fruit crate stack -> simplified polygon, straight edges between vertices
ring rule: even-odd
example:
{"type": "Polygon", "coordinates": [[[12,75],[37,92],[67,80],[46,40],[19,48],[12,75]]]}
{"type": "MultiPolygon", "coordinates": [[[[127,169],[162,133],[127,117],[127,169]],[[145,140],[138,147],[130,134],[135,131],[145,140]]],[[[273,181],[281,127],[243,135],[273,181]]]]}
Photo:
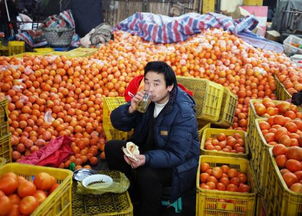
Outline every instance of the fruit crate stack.
{"type": "Polygon", "coordinates": [[[253,99],[250,102],[248,132],[247,140],[251,155],[250,164],[255,174],[258,193],[257,210],[259,216],[261,210],[267,215],[302,215],[302,184],[300,183],[302,179],[302,169],[301,165],[302,159],[302,144],[300,140],[302,129],[302,123],[301,119],[302,115],[300,108],[288,102],[284,101],[272,100],[268,98],[260,100],[253,99]],[[298,149],[297,152],[300,152],[299,157],[287,153],[293,148],[298,149]],[[297,167],[290,165],[295,163],[299,165],[297,167]],[[288,177],[295,182],[289,182],[288,177]],[[291,172],[285,175],[285,171],[291,172]],[[298,184],[291,188],[294,183],[298,184]]]}
{"type": "Polygon", "coordinates": [[[196,199],[196,215],[254,215],[256,203],[257,186],[255,180],[254,172],[249,163],[248,158],[249,151],[246,141],[246,133],[240,130],[236,130],[213,128],[204,128],[201,140],[201,146],[200,146],[202,154],[199,161],[199,165],[197,173],[196,186],[197,190],[196,199]]]}
{"type": "Polygon", "coordinates": [[[11,157],[11,145],[10,140],[11,142],[11,136],[9,132],[8,115],[8,100],[6,99],[0,101],[0,157],[4,158],[8,162],[10,162],[12,158],[11,157]]]}

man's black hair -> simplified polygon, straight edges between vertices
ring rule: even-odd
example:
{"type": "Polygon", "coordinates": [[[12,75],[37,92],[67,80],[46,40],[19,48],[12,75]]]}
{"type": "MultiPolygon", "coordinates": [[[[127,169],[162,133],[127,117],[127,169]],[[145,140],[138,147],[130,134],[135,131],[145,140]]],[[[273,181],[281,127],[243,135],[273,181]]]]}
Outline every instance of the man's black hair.
{"type": "Polygon", "coordinates": [[[162,61],[153,61],[148,63],[147,64],[144,69],[144,76],[146,76],[146,75],[149,71],[153,71],[157,73],[163,74],[165,79],[166,85],[167,86],[171,86],[173,83],[175,88],[177,86],[177,82],[175,73],[171,67],[166,63],[162,61]]]}
{"type": "Polygon", "coordinates": [[[293,104],[298,106],[302,104],[302,91],[300,91],[298,92],[293,94],[292,96],[291,103],[293,103],[293,104]]]}

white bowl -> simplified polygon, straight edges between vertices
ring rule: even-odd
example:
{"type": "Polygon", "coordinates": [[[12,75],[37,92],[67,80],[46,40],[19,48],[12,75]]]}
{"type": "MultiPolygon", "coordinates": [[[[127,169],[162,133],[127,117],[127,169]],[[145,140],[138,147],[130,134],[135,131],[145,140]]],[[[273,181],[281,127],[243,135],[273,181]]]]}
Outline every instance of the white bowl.
{"type": "Polygon", "coordinates": [[[87,188],[92,189],[106,188],[110,186],[113,182],[113,180],[110,176],[101,174],[93,174],[95,175],[90,175],[86,177],[82,180],[82,185],[87,188]]]}

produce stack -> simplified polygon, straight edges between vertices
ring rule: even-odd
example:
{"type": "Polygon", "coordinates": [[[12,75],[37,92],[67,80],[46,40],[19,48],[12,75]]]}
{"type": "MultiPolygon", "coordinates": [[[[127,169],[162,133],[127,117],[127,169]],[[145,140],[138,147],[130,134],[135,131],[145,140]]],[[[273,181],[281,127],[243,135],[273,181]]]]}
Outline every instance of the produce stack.
{"type": "Polygon", "coordinates": [[[248,131],[248,142],[251,153],[251,158],[250,163],[256,175],[256,181],[259,192],[258,203],[258,211],[264,210],[267,215],[297,215],[301,214],[302,188],[301,179],[302,144],[301,140],[302,134],[302,114],[295,105],[285,101],[277,101],[266,98],[262,100],[251,100],[250,103],[248,131]]]}
{"type": "Polygon", "coordinates": [[[248,156],[248,150],[246,141],[246,135],[245,131],[224,129],[206,128],[203,133],[201,141],[201,148],[202,156],[200,157],[196,183],[197,190],[196,199],[196,215],[218,215],[222,214],[229,215],[254,215],[255,211],[257,187],[256,186],[254,172],[250,166],[247,158],[248,156]]]}

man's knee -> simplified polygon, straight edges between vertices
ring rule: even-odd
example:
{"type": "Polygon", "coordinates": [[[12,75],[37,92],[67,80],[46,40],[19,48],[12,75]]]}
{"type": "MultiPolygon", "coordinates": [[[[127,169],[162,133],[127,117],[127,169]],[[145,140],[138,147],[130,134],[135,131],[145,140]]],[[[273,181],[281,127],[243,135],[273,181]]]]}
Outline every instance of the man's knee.
{"type": "Polygon", "coordinates": [[[157,177],[156,173],[153,168],[147,167],[139,167],[141,168],[137,169],[136,173],[137,179],[138,181],[144,183],[156,180],[157,179],[159,178],[157,177]]]}
{"type": "Polygon", "coordinates": [[[121,147],[123,146],[123,142],[121,141],[115,140],[112,140],[108,141],[105,145],[105,153],[106,157],[108,155],[115,154],[120,151],[121,151],[121,147]]]}

